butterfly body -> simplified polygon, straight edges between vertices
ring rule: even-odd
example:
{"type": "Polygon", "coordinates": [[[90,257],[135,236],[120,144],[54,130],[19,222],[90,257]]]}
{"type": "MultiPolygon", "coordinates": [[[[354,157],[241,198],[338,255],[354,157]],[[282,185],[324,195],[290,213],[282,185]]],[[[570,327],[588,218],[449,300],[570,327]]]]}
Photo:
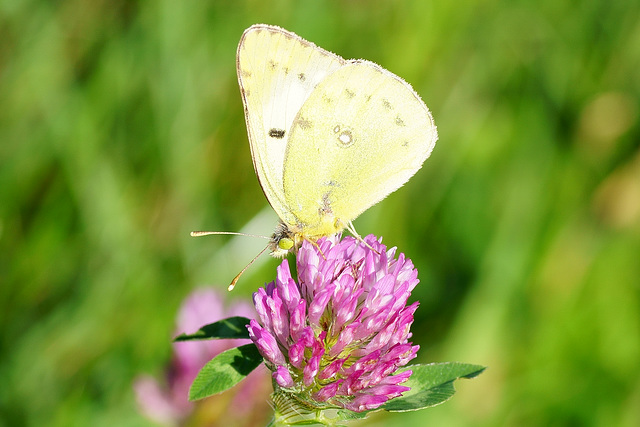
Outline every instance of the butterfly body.
{"type": "Polygon", "coordinates": [[[350,226],[352,220],[401,186],[416,173],[435,145],[437,133],[431,114],[420,98],[405,81],[379,66],[366,60],[346,60],[317,46],[282,28],[265,25],[254,25],[244,32],[237,51],[237,67],[254,167],[264,193],[281,220],[273,236],[271,246],[273,256],[282,256],[291,250],[295,251],[304,240],[314,241],[321,237],[335,234],[350,226]]]}

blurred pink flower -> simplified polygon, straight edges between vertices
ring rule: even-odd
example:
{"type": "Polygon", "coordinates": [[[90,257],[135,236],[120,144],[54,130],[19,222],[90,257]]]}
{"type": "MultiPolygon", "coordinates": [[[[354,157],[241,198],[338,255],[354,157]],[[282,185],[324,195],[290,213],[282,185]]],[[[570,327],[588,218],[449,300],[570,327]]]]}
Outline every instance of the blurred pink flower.
{"type": "MultiPolygon", "coordinates": [[[[188,401],[189,389],[199,370],[209,361],[220,353],[228,349],[249,343],[249,340],[206,340],[173,343],[173,357],[164,382],[160,382],[148,375],[139,376],[135,381],[134,389],[140,411],[151,420],[167,425],[178,425],[195,411],[196,404],[188,401]]],[[[183,303],[177,317],[176,336],[182,333],[192,333],[207,324],[232,316],[255,317],[255,311],[250,304],[243,302],[234,303],[225,309],[222,298],[216,289],[204,288],[193,291],[183,303]]],[[[237,413],[247,419],[246,411],[251,409],[252,403],[266,407],[269,385],[262,365],[252,373],[238,386],[236,394],[230,404],[232,414],[234,406],[241,408],[237,413]]],[[[202,402],[211,404],[215,397],[202,402]]],[[[212,420],[207,420],[206,425],[210,425],[212,420]]]]}

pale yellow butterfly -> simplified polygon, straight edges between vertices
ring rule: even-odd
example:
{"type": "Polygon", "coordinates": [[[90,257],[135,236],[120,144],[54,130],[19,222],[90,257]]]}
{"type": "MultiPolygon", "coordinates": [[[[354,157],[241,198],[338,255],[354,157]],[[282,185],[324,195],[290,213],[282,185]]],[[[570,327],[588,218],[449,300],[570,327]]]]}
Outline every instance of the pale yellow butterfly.
{"type": "MultiPolygon", "coordinates": [[[[347,228],[357,236],[351,222],[363,212],[400,187],[418,171],[435,146],[437,130],[430,112],[417,93],[403,79],[367,60],[347,60],[323,49],[291,32],[275,26],[260,24],[251,26],[243,34],[237,50],[237,68],[254,168],[263,191],[280,220],[268,246],[272,255],[280,257],[298,249],[304,239],[314,242],[321,237],[336,234],[347,228]]],[[[237,234],[214,232],[193,232],[192,235],[221,234],[237,234]]],[[[244,268],[232,282],[229,289],[233,288],[244,268]]]]}
{"type": "Polygon", "coordinates": [[[283,256],[299,247],[303,240],[315,241],[321,237],[335,234],[346,228],[353,232],[352,220],[401,186],[418,171],[433,149],[437,138],[437,130],[430,112],[417,93],[403,79],[367,60],[346,60],[282,28],[261,24],[252,26],[243,33],[237,52],[237,68],[254,168],[264,193],[281,220],[271,240],[270,248],[273,256],[283,256]]]}

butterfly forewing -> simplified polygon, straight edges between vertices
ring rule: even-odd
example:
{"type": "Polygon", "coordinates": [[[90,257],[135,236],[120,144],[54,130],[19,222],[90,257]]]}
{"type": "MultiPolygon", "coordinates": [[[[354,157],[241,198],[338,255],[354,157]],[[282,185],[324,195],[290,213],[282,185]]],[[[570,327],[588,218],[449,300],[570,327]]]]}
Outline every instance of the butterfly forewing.
{"type": "Polygon", "coordinates": [[[295,226],[295,220],[286,203],[283,187],[283,177],[285,152],[290,139],[291,126],[301,107],[319,83],[346,63],[343,59],[281,28],[265,25],[254,25],[245,31],[238,47],[237,58],[237,70],[245,111],[245,115],[253,160],[255,170],[266,197],[276,212],[285,223],[295,226]]]}

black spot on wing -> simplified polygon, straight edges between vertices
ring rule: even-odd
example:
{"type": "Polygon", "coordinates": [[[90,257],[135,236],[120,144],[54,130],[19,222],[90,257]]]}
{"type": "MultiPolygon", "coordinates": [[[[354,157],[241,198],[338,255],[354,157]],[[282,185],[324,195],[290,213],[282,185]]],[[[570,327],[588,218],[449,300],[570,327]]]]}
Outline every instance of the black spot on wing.
{"type": "Polygon", "coordinates": [[[282,139],[283,139],[285,135],[285,131],[281,129],[277,129],[273,128],[269,130],[268,134],[271,138],[282,139]]]}

